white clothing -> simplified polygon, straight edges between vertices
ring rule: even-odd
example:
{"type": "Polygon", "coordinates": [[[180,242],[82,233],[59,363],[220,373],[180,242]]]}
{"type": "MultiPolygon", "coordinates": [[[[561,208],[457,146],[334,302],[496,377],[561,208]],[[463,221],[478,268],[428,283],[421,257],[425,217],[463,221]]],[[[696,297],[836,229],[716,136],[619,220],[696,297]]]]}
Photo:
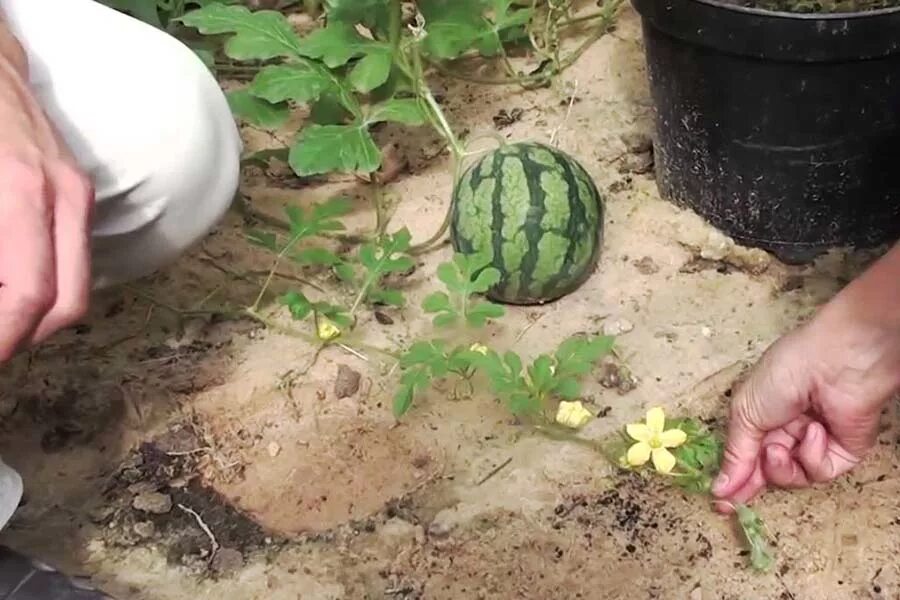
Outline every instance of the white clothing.
{"type": "MultiPolygon", "coordinates": [[[[220,86],[201,60],[184,44],[163,32],[92,0],[0,0],[0,6],[13,32],[25,48],[28,57],[30,81],[38,99],[95,185],[97,205],[93,233],[93,281],[97,289],[146,276],[169,264],[213,229],[231,205],[238,185],[241,144],[238,129],[220,86]]],[[[0,529],[6,524],[22,494],[21,478],[0,462],[0,529]]]]}

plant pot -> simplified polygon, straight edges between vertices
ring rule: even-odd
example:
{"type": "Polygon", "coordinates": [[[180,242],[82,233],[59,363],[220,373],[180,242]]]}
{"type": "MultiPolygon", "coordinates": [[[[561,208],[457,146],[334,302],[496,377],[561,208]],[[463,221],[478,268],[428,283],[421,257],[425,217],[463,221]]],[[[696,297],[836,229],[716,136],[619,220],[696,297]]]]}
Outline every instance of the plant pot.
{"type": "Polygon", "coordinates": [[[662,197],[691,209],[739,243],[768,250],[787,263],[802,263],[833,247],[873,247],[900,238],[900,8],[849,14],[792,14],[744,8],[708,0],[632,0],[642,19],[651,91],[656,111],[656,174],[662,197]]]}

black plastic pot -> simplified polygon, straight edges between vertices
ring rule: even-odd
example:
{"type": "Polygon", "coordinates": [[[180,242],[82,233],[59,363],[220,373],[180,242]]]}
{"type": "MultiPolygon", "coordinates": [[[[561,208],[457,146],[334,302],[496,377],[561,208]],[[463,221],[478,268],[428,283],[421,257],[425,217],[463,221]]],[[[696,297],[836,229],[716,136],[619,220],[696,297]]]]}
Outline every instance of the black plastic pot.
{"type": "Polygon", "coordinates": [[[848,14],[789,14],[742,8],[709,0],[632,0],[643,21],[645,49],[656,115],[656,173],[662,197],[690,208],[742,244],[769,250],[786,262],[803,262],[828,249],[845,246],[872,247],[900,238],[900,9],[848,14]]]}

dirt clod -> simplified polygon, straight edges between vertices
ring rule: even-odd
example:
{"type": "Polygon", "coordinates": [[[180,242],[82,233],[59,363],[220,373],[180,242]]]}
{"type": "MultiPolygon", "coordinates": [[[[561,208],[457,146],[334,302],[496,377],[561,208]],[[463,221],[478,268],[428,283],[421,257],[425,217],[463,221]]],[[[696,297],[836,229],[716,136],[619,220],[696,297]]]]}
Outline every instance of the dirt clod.
{"type": "Polygon", "coordinates": [[[157,515],[169,513],[172,509],[173,504],[171,496],[157,492],[143,492],[134,497],[132,505],[135,510],[157,515]]]}
{"type": "Polygon", "coordinates": [[[140,537],[144,539],[148,539],[153,537],[156,531],[155,525],[150,521],[142,521],[135,524],[133,528],[135,533],[140,537]]]}
{"type": "Polygon", "coordinates": [[[219,575],[227,575],[235,572],[242,568],[244,564],[244,555],[239,551],[232,548],[220,548],[211,562],[210,568],[213,572],[219,575]]]}
{"type": "Polygon", "coordinates": [[[338,366],[338,370],[334,385],[334,394],[339,399],[351,397],[357,393],[360,387],[361,376],[360,373],[352,369],[346,365],[342,364],[338,366]]]}
{"type": "Polygon", "coordinates": [[[641,274],[647,275],[651,275],[659,272],[659,267],[650,256],[646,256],[632,263],[641,274]]]}
{"type": "Polygon", "coordinates": [[[509,110],[505,109],[501,109],[493,118],[493,123],[498,130],[504,129],[521,120],[521,119],[524,114],[524,110],[520,108],[514,108],[509,110]]]}

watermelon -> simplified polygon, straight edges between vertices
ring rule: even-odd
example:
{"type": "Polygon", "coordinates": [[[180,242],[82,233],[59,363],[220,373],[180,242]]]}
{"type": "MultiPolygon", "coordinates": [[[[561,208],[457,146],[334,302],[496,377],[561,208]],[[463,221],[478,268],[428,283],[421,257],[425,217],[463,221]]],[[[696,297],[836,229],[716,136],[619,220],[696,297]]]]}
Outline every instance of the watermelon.
{"type": "Polygon", "coordinates": [[[574,291],[585,282],[597,265],[603,239],[604,201],[591,177],[574,158],[554,148],[539,143],[523,142],[503,146],[483,157],[464,171],[454,188],[451,221],[451,240],[455,251],[464,254],[486,254],[492,257],[490,265],[501,272],[501,280],[487,292],[487,296],[493,301],[506,304],[533,305],[554,301],[574,291]]]}

